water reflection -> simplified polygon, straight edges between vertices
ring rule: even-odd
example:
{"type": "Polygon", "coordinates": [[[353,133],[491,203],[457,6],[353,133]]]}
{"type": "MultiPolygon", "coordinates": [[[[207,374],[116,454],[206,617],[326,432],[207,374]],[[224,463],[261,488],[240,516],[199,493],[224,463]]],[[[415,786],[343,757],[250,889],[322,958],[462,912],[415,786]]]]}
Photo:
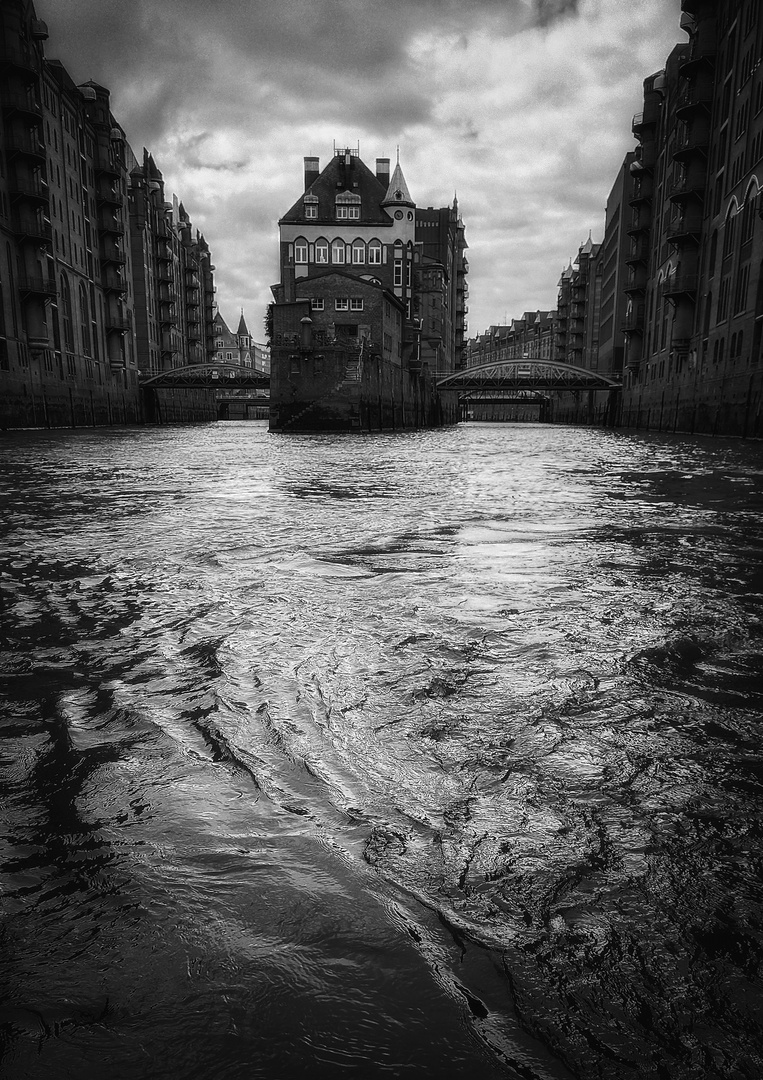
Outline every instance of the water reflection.
{"type": "Polygon", "coordinates": [[[271,438],[255,423],[154,431],[27,434],[5,440],[0,486],[13,512],[4,521],[7,666],[5,886],[11,980],[4,1075],[75,1076],[106,1061],[121,1076],[333,1076],[344,1068],[364,1075],[471,1076],[732,1078],[761,1072],[760,901],[761,526],[759,447],[591,431],[481,425],[361,439],[271,438]]]}

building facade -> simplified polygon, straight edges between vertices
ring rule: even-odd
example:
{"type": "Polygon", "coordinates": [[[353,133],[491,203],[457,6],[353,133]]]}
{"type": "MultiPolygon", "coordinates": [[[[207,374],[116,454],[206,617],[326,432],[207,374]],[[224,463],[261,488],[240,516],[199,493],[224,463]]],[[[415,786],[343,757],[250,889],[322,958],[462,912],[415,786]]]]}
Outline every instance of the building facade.
{"type": "Polygon", "coordinates": [[[650,126],[639,129],[640,153],[653,192],[654,210],[641,335],[629,333],[624,407],[626,421],[646,426],[742,436],[763,436],[761,330],[763,319],[763,230],[761,196],[763,166],[763,9],[751,0],[683,0],[681,25],[690,40],[670,53],[665,69],[645,81],[644,114],[649,108],[650,126]]]}
{"type": "Polygon", "coordinates": [[[213,363],[234,363],[264,373],[269,373],[270,367],[269,352],[267,346],[254,341],[248,328],[242,309],[236,333],[230,330],[221,312],[217,310],[212,320],[213,334],[210,358],[213,363]]]}
{"type": "MultiPolygon", "coordinates": [[[[664,430],[763,438],[763,10],[755,0],[682,0],[681,28],[689,40],[673,47],[663,68],[644,79],[642,110],[632,118],[632,131],[639,144],[621,167],[607,203],[603,244],[584,247],[560,277],[554,355],[557,360],[623,376],[620,423],[664,430]]],[[[470,361],[485,354],[495,336],[494,329],[470,342],[470,361]]]]}
{"type": "Polygon", "coordinates": [[[271,430],[357,430],[434,425],[456,419],[456,401],[444,405],[434,386],[434,371],[451,370],[463,353],[463,311],[466,289],[465,233],[456,203],[445,211],[429,211],[418,228],[417,209],[398,161],[391,173],[389,159],[379,158],[372,173],[353,148],[338,149],[322,171],[317,157],[304,158],[304,191],[279,222],[281,280],[272,288],[274,300],[269,316],[272,353],[271,430]]]}
{"type": "MultiPolygon", "coordinates": [[[[73,425],[139,421],[141,417],[140,376],[207,359],[205,300],[213,287],[208,247],[194,232],[181,204],[165,202],[161,175],[148,155],[139,164],[110,108],[109,90],[91,82],[76,86],[60,63],[44,56],[48,31],[29,0],[4,0],[0,14],[3,47],[0,53],[0,423],[4,426],[73,425]]],[[[189,393],[180,413],[188,420],[214,412],[208,401],[189,393]]],[[[164,415],[180,418],[169,403],[164,415]]]]}

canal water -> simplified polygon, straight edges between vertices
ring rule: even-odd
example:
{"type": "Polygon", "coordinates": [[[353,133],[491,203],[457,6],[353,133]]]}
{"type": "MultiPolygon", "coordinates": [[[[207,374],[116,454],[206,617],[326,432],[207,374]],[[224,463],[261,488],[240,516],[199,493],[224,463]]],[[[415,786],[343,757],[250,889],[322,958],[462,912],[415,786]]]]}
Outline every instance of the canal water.
{"type": "Polygon", "coordinates": [[[269,435],[260,422],[174,428],[15,433],[0,442],[2,523],[2,804],[0,1074],[3,1078],[266,1080],[361,1078],[564,1080],[758,1080],[763,1072],[763,751],[763,445],[535,425],[470,424],[443,430],[359,436],[269,435]]]}

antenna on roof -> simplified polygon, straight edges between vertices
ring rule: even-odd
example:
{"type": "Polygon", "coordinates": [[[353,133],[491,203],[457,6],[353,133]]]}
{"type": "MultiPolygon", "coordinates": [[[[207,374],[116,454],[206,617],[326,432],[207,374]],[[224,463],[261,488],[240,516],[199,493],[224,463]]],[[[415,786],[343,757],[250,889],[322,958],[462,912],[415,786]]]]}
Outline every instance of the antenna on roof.
{"type": "Polygon", "coordinates": [[[399,165],[400,154],[400,150],[399,143],[396,147],[397,163],[399,165]]]}

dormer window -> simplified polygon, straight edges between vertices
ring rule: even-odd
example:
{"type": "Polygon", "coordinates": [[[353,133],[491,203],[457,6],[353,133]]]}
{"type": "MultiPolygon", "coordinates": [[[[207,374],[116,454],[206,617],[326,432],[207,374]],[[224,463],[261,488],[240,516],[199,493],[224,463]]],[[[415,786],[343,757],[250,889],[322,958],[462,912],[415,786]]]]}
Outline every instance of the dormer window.
{"type": "Polygon", "coordinates": [[[359,195],[345,190],[336,196],[335,207],[335,212],[337,220],[358,220],[360,217],[360,209],[361,199],[359,195]]]}
{"type": "Polygon", "coordinates": [[[303,201],[305,218],[310,219],[318,219],[318,205],[319,201],[317,197],[313,195],[306,195],[303,201]]]}

